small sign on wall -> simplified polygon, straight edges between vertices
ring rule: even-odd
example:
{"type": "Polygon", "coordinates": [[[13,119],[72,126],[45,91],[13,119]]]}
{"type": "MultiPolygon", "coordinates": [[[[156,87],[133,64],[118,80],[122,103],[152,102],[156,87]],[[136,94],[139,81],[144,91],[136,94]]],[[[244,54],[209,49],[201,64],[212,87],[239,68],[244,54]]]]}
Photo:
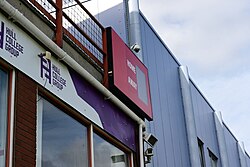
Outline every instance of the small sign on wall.
{"type": "Polygon", "coordinates": [[[148,75],[148,71],[144,64],[140,61],[112,28],[107,28],[108,49],[109,65],[109,84],[111,91],[117,95],[121,100],[137,114],[148,119],[148,120],[152,120],[152,109],[150,95],[149,82],[148,75]]]}

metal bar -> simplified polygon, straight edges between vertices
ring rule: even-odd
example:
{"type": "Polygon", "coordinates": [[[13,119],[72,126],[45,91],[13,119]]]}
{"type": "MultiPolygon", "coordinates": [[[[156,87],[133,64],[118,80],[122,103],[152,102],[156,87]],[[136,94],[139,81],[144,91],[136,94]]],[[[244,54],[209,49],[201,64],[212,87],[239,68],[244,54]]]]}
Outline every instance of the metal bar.
{"type": "Polygon", "coordinates": [[[102,51],[104,50],[100,48],[87,34],[75,23],[69,18],[69,16],[63,12],[63,15],[65,18],[66,19],[81,33],[94,47],[98,49],[98,51],[102,53],[102,54],[106,54],[102,51]]]}
{"type": "MultiPolygon", "coordinates": [[[[63,28],[63,17],[69,21],[72,25],[75,28],[87,39],[94,48],[96,48],[102,55],[103,62],[105,61],[105,65],[107,66],[107,60],[103,59],[107,59],[106,42],[106,34],[105,30],[101,24],[96,20],[94,16],[92,16],[90,12],[85,8],[79,0],[75,0],[78,5],[83,9],[102,31],[102,45],[103,49],[95,42],[73,21],[70,18],[67,14],[63,12],[63,8],[62,7],[63,5],[62,0],[56,0],[56,4],[53,0],[48,0],[48,1],[56,10],[56,18],[55,18],[37,2],[34,0],[30,0],[42,13],[56,25],[55,38],[55,43],[60,47],[62,47],[63,43],[63,32],[66,35],[82,49],[97,65],[103,68],[103,64],[93,53],[71,34],[70,33],[70,32],[63,28]]],[[[105,67],[106,68],[105,71],[104,75],[108,75],[107,74],[107,70],[109,70],[105,67]]],[[[107,76],[105,76],[105,81],[107,81],[107,76]]],[[[105,84],[108,85],[108,83],[105,84]]]]}
{"type": "Polygon", "coordinates": [[[56,19],[52,16],[51,17],[50,13],[45,10],[38,2],[34,1],[34,3],[33,3],[35,7],[37,7],[47,18],[48,16],[48,20],[49,19],[54,23],[56,23],[56,19]]]}
{"type": "Polygon", "coordinates": [[[105,29],[93,15],[85,8],[79,0],[75,0],[80,7],[84,10],[95,23],[104,31],[105,29]]]}
{"type": "Polygon", "coordinates": [[[107,34],[106,30],[105,30],[102,35],[103,46],[103,50],[105,54],[103,56],[103,72],[104,70],[103,80],[102,82],[105,87],[107,88],[109,87],[108,72],[108,61],[107,46],[107,34]]]}
{"type": "Polygon", "coordinates": [[[99,60],[85,47],[71,34],[68,30],[64,29],[64,34],[68,36],[73,42],[85,52],[95,63],[101,67],[103,67],[103,64],[99,61],[101,60],[99,60]]]}
{"type": "Polygon", "coordinates": [[[58,7],[56,3],[52,0],[48,0],[49,3],[56,9],[58,9],[58,7]]]}
{"type": "Polygon", "coordinates": [[[56,12],[56,37],[55,41],[58,46],[61,47],[62,47],[63,43],[63,30],[62,19],[63,15],[62,8],[62,0],[56,0],[57,9],[56,12]]]}

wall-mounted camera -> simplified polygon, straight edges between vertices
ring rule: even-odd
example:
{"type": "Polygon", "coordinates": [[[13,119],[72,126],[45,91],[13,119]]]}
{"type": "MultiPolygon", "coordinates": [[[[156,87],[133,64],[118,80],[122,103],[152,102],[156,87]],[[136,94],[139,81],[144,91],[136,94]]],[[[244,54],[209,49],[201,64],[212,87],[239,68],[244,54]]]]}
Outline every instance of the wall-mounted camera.
{"type": "Polygon", "coordinates": [[[132,51],[135,51],[133,52],[138,53],[141,49],[140,45],[139,45],[135,43],[135,44],[130,47],[132,51]]]}
{"type": "Polygon", "coordinates": [[[154,154],[153,153],[153,148],[157,142],[158,140],[153,134],[144,132],[143,136],[144,140],[148,145],[149,146],[144,153],[144,156],[145,160],[144,158],[145,164],[146,164],[150,163],[152,158],[154,154]]]}
{"type": "Polygon", "coordinates": [[[145,161],[144,159],[145,163],[146,164],[151,163],[151,161],[153,154],[153,149],[154,148],[150,147],[149,148],[148,147],[144,153],[145,161]]]}
{"type": "Polygon", "coordinates": [[[149,147],[150,148],[147,148],[144,154],[146,155],[144,156],[153,156],[153,148],[149,147]]]}

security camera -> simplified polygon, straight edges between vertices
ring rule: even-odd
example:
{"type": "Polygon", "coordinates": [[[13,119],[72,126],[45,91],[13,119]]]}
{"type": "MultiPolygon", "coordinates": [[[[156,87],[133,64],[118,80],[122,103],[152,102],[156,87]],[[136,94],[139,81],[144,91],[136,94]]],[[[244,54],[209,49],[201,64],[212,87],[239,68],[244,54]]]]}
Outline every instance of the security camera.
{"type": "Polygon", "coordinates": [[[158,140],[154,135],[150,133],[150,134],[145,133],[144,136],[144,140],[152,147],[154,147],[158,140]]]}
{"type": "Polygon", "coordinates": [[[132,50],[136,53],[138,53],[141,49],[140,45],[136,44],[135,44],[130,47],[131,49],[132,50]]]}
{"type": "Polygon", "coordinates": [[[153,149],[154,148],[151,147],[147,148],[148,149],[144,152],[145,160],[145,164],[151,163],[151,160],[153,156],[153,149]]]}
{"type": "Polygon", "coordinates": [[[151,148],[147,148],[147,150],[145,152],[145,156],[153,156],[153,148],[149,147],[151,148]]]}

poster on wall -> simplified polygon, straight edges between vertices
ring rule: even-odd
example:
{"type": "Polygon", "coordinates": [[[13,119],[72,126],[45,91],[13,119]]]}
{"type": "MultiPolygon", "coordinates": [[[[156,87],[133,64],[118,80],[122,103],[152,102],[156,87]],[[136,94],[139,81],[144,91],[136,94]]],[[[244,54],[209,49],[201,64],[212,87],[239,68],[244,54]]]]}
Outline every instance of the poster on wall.
{"type": "Polygon", "coordinates": [[[115,93],[122,101],[132,109],[135,113],[148,119],[148,120],[152,120],[153,116],[151,103],[149,83],[148,75],[148,71],[145,65],[140,61],[112,28],[107,28],[108,47],[109,63],[109,84],[111,91],[115,93]]]}

